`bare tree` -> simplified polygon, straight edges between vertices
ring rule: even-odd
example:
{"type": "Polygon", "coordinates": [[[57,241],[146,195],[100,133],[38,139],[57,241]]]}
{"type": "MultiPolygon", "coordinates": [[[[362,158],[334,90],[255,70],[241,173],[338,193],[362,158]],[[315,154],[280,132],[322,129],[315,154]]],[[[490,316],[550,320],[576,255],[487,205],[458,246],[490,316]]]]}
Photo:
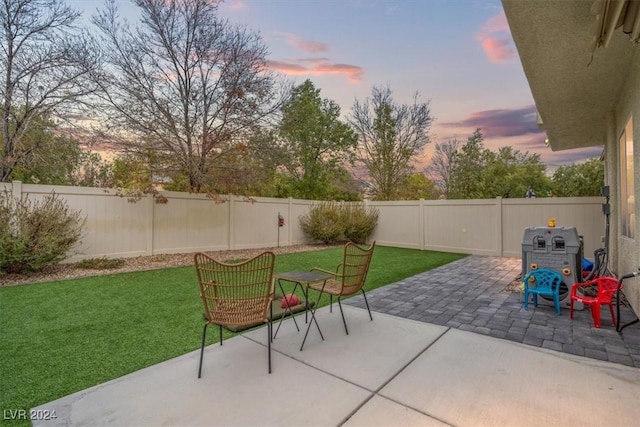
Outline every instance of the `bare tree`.
{"type": "Polygon", "coordinates": [[[455,138],[442,143],[436,143],[435,147],[435,151],[429,165],[427,166],[426,171],[434,180],[442,192],[445,198],[449,198],[451,176],[454,167],[455,157],[461,143],[455,138]]]}
{"type": "Polygon", "coordinates": [[[433,121],[430,110],[429,102],[418,103],[419,94],[415,93],[412,105],[397,104],[393,99],[391,88],[373,87],[371,99],[366,99],[363,104],[356,100],[353,106],[349,121],[359,137],[359,148],[357,156],[359,164],[366,169],[374,197],[380,200],[392,200],[402,185],[414,171],[414,163],[430,139],[429,131],[433,121]]]}
{"type": "Polygon", "coordinates": [[[266,69],[267,50],[259,35],[244,28],[232,25],[218,17],[218,2],[209,0],[134,0],[141,13],[140,22],[134,27],[119,19],[115,3],[111,0],[92,20],[101,31],[111,72],[100,79],[102,111],[106,116],[110,132],[120,136],[122,141],[127,141],[127,148],[136,154],[147,157],[155,175],[185,179],[192,191],[209,191],[215,187],[213,170],[216,160],[240,146],[277,111],[287,90],[279,87],[277,77],[266,69]]]}
{"type": "Polygon", "coordinates": [[[50,118],[63,119],[80,113],[83,105],[80,101],[95,90],[88,77],[99,68],[99,50],[87,35],[81,32],[75,25],[81,14],[66,6],[63,0],[0,0],[0,46],[2,50],[0,57],[0,71],[3,81],[0,86],[1,102],[0,111],[2,146],[0,150],[0,181],[8,181],[16,165],[20,165],[30,152],[38,148],[38,139],[29,134],[37,121],[50,118]]]}

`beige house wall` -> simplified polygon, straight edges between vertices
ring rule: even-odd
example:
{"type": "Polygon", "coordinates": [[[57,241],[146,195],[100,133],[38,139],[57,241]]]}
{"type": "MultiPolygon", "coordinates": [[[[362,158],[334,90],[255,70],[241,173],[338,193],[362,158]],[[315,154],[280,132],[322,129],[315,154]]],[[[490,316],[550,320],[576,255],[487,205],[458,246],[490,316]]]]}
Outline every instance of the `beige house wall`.
{"type": "MultiPolygon", "coordinates": [[[[53,191],[66,200],[70,208],[81,211],[86,218],[86,230],[83,240],[67,261],[99,257],[128,257],[157,254],[284,246],[309,242],[299,224],[299,217],[307,212],[314,202],[306,200],[225,196],[225,203],[219,203],[199,194],[162,192],[169,202],[157,205],[152,197],[144,197],[134,204],[108,190],[79,187],[14,184],[0,184],[0,188],[12,188],[14,194],[38,200],[53,191]],[[285,226],[278,227],[278,213],[285,218],[285,226]]],[[[379,210],[379,223],[372,237],[379,245],[495,256],[520,257],[524,227],[545,226],[550,217],[555,218],[557,226],[575,226],[584,239],[585,255],[591,257],[594,250],[602,245],[601,237],[604,233],[604,217],[601,210],[602,198],[560,198],[366,202],[379,210]]]]}
{"type": "MultiPolygon", "coordinates": [[[[634,195],[636,201],[640,200],[640,50],[636,50],[625,86],[622,92],[615,113],[609,115],[612,131],[608,133],[606,153],[607,169],[607,178],[611,184],[611,195],[616,198],[616,208],[612,215],[612,236],[614,236],[611,263],[614,272],[620,275],[638,270],[640,266],[640,203],[635,202],[635,240],[620,235],[619,217],[617,208],[620,204],[619,148],[618,140],[630,117],[633,117],[634,195]]],[[[640,279],[636,278],[625,281],[625,295],[636,311],[640,313],[640,279]]]]}

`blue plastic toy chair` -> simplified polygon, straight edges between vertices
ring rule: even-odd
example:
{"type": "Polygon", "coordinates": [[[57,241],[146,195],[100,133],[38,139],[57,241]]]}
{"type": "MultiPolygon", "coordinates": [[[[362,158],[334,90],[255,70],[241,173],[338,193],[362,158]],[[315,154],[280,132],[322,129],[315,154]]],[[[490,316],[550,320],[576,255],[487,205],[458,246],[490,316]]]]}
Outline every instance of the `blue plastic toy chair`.
{"type": "Polygon", "coordinates": [[[529,295],[533,294],[534,307],[537,307],[538,300],[537,295],[551,297],[553,298],[556,315],[560,315],[560,297],[559,299],[560,286],[563,282],[562,277],[558,272],[548,269],[536,269],[531,271],[523,278],[524,286],[524,306],[525,310],[528,310],[528,305],[529,295]]]}

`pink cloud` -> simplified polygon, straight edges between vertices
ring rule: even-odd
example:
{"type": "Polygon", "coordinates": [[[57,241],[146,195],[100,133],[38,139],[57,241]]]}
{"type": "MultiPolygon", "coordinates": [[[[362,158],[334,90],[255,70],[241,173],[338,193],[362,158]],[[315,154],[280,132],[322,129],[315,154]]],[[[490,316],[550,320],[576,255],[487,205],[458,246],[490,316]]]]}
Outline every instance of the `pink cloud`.
{"type": "Polygon", "coordinates": [[[288,39],[288,42],[299,49],[305,52],[312,53],[319,53],[328,51],[328,47],[325,43],[313,41],[308,41],[302,40],[294,36],[290,36],[288,39]]]}
{"type": "Polygon", "coordinates": [[[279,38],[283,39],[286,43],[298,49],[308,53],[319,53],[328,51],[328,47],[325,43],[311,40],[304,40],[294,34],[283,32],[275,32],[274,34],[279,38]]]}
{"type": "Polygon", "coordinates": [[[331,60],[329,58],[325,57],[319,57],[315,58],[296,58],[295,60],[296,62],[305,63],[305,62],[310,63],[323,63],[328,62],[331,60]]]}
{"type": "Polygon", "coordinates": [[[481,41],[481,45],[487,56],[490,62],[495,63],[501,63],[506,61],[514,57],[515,53],[508,39],[487,38],[481,41]]]}
{"type": "Polygon", "coordinates": [[[342,74],[346,75],[348,81],[353,83],[357,83],[361,81],[364,73],[363,69],[361,67],[345,64],[332,64],[324,63],[312,67],[313,71],[319,74],[342,74]]]}
{"type": "MultiPolygon", "coordinates": [[[[228,3],[228,8],[231,9],[237,10],[244,9],[246,8],[246,4],[241,0],[236,0],[228,3]]],[[[220,2],[220,0],[212,0],[215,2],[220,2]]]]}
{"type": "Polygon", "coordinates": [[[267,61],[268,68],[289,75],[344,75],[349,82],[354,83],[358,83],[362,81],[364,70],[358,66],[346,64],[335,64],[324,61],[317,63],[308,60],[305,62],[311,62],[315,64],[309,67],[294,63],[278,61],[267,61]]]}
{"type": "Polygon", "coordinates": [[[266,65],[270,69],[281,72],[288,75],[304,75],[309,73],[309,71],[306,67],[296,64],[289,63],[285,62],[268,60],[266,65]]]}
{"type": "Polygon", "coordinates": [[[500,63],[508,61],[516,56],[516,52],[512,44],[508,23],[503,11],[501,13],[490,18],[481,28],[476,35],[475,38],[480,44],[491,63],[500,63]]]}

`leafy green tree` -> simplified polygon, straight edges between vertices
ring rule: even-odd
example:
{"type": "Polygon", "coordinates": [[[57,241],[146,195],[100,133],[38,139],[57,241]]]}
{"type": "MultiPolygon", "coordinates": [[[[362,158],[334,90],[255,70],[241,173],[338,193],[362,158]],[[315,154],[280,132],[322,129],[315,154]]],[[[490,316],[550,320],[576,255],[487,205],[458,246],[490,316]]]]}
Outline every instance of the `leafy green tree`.
{"type": "Polygon", "coordinates": [[[546,166],[541,163],[539,154],[523,153],[508,146],[499,148],[497,152],[484,148],[483,137],[480,129],[476,129],[463,146],[451,156],[452,162],[449,191],[449,198],[466,199],[479,199],[501,197],[524,197],[526,191],[529,186],[533,188],[538,196],[546,196],[550,194],[551,184],[549,179],[545,174],[546,166]]]}
{"type": "Polygon", "coordinates": [[[397,199],[402,200],[420,200],[418,199],[433,200],[438,199],[442,193],[435,183],[429,179],[422,173],[416,173],[407,178],[407,179],[397,194],[397,199]]]}
{"type": "Polygon", "coordinates": [[[552,188],[554,196],[565,197],[576,197],[599,196],[604,182],[604,161],[594,158],[582,163],[570,165],[560,166],[553,175],[552,180],[552,188]]]}
{"type": "Polygon", "coordinates": [[[344,201],[361,201],[363,192],[360,184],[349,170],[343,167],[339,167],[331,172],[329,191],[327,195],[327,200],[344,201]]]}
{"type": "Polygon", "coordinates": [[[320,98],[320,89],[316,89],[310,79],[292,89],[290,99],[282,106],[282,119],[279,127],[280,145],[282,165],[287,174],[292,197],[321,200],[328,198],[336,170],[340,169],[344,163],[350,161],[357,142],[356,136],[348,125],[340,121],[340,107],[333,100],[320,98]]]}
{"type": "Polygon", "coordinates": [[[106,188],[112,186],[113,178],[113,171],[111,161],[103,160],[100,154],[86,150],[82,150],[80,154],[79,163],[77,168],[73,173],[72,185],[87,187],[102,187],[106,188]]]}
{"type": "MultiPolygon", "coordinates": [[[[112,186],[116,188],[125,195],[134,199],[150,192],[153,185],[151,166],[147,163],[138,159],[138,157],[129,155],[123,155],[113,159],[113,177],[112,186]]],[[[187,191],[183,188],[180,188],[179,191],[187,191]]]]}
{"type": "Polygon", "coordinates": [[[454,156],[449,186],[449,198],[454,199],[477,199],[482,198],[485,193],[483,179],[482,180],[483,170],[487,163],[487,151],[484,147],[484,137],[478,127],[473,134],[454,156]]]}
{"type": "Polygon", "coordinates": [[[483,186],[482,198],[502,197],[506,198],[511,197],[520,198],[524,196],[529,186],[533,189],[538,197],[549,195],[551,186],[549,178],[545,175],[546,167],[540,160],[540,155],[516,150],[509,146],[499,148],[497,152],[486,151],[486,164],[481,174],[483,186]]]}
{"type": "Polygon", "coordinates": [[[14,152],[20,160],[14,164],[10,179],[35,184],[88,186],[105,187],[110,185],[111,177],[111,165],[107,162],[103,161],[97,153],[92,153],[85,148],[76,139],[61,135],[55,123],[50,119],[44,116],[35,116],[29,128],[21,138],[21,142],[14,152]]]}
{"type": "Polygon", "coordinates": [[[359,142],[357,159],[359,165],[365,168],[373,197],[378,200],[394,200],[405,181],[415,172],[414,163],[430,139],[429,133],[433,120],[428,102],[419,104],[417,92],[411,105],[397,104],[393,99],[391,88],[373,87],[372,97],[362,102],[355,100],[349,122],[358,135],[359,142]]]}

